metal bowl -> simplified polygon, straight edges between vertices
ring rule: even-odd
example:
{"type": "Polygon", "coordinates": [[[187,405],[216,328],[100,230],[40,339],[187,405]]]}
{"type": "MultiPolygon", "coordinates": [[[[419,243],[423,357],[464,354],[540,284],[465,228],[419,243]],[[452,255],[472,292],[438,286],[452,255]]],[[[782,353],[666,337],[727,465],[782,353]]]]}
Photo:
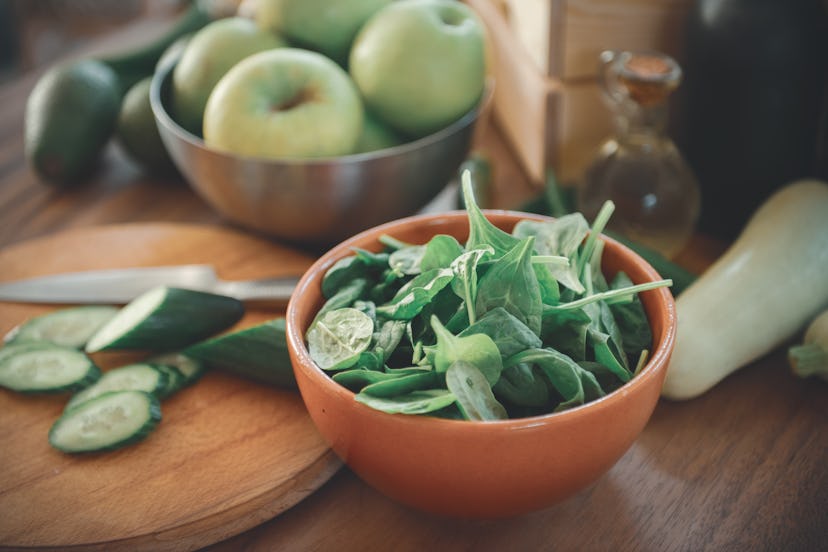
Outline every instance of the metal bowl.
{"type": "Polygon", "coordinates": [[[375,225],[413,214],[423,207],[439,193],[453,177],[470,150],[475,126],[491,95],[490,85],[479,106],[449,126],[429,136],[401,145],[373,152],[321,159],[273,159],[242,157],[207,147],[202,139],[186,131],[173,120],[168,109],[171,93],[172,73],[177,60],[173,59],[158,69],[153,77],[150,94],[152,108],[162,140],[176,165],[194,190],[215,210],[230,221],[273,237],[300,244],[328,246],[375,225]]]}

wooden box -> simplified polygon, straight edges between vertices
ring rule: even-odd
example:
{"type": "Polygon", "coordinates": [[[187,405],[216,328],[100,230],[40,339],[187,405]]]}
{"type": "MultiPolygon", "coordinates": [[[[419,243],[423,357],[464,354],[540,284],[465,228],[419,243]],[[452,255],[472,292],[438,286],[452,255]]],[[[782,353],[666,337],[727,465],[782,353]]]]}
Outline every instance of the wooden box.
{"type": "Polygon", "coordinates": [[[486,25],[490,36],[492,70],[496,80],[493,110],[495,121],[512,146],[528,177],[539,185],[543,184],[547,168],[553,169],[560,181],[566,184],[576,183],[601,141],[613,131],[610,111],[603,101],[596,79],[599,53],[605,49],[656,50],[672,55],[681,63],[682,28],[692,0],[464,0],[479,14],[486,25]]]}

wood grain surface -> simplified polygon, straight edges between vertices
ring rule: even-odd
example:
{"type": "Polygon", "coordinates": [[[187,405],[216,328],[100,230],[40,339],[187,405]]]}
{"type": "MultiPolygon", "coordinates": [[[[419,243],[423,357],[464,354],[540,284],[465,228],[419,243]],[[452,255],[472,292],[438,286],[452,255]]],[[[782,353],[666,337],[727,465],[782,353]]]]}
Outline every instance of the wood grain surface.
{"type": "MultiPolygon", "coordinates": [[[[162,402],[163,421],[147,440],[115,452],[69,456],[50,448],[46,433],[63,408],[67,396],[27,396],[0,389],[0,547],[45,547],[114,550],[191,550],[235,535],[275,516],[305,498],[341,467],[315,430],[297,392],[260,385],[226,374],[211,371],[197,383],[162,402]]],[[[18,244],[0,251],[0,280],[87,269],[196,263],[213,263],[222,278],[241,279],[301,273],[312,261],[305,254],[232,230],[202,225],[136,223],[74,230],[18,244]]],[[[0,332],[4,333],[30,316],[53,310],[59,306],[0,303],[0,332]]],[[[99,353],[92,357],[105,369],[139,358],[135,353],[99,353]]],[[[262,308],[248,311],[236,329],[259,322],[283,313],[262,308]]]]}

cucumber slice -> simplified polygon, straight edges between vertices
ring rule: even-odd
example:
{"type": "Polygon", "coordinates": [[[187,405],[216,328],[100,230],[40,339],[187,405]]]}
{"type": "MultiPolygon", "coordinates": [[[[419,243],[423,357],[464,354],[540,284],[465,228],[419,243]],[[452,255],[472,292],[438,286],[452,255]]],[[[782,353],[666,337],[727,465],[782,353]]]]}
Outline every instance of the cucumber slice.
{"type": "Polygon", "coordinates": [[[242,302],[234,298],[193,290],[165,287],[157,287],[141,295],[126,305],[106,324],[93,335],[86,346],[87,353],[113,349],[163,351],[179,350],[229,327],[238,321],[244,313],[244,306],[242,302]]]}
{"type": "Polygon", "coordinates": [[[111,391],[84,402],[75,408],[66,411],[52,426],[49,433],[49,442],[55,448],[64,452],[71,453],[111,450],[140,441],[153,431],[161,419],[160,403],[156,396],[142,391],[125,390],[121,391],[111,391]]]}
{"type": "Polygon", "coordinates": [[[101,372],[88,356],[76,349],[41,343],[39,345],[29,344],[10,345],[3,349],[6,353],[0,361],[0,386],[19,392],[56,392],[72,391],[86,387],[99,379],[101,372]],[[7,349],[13,349],[10,353],[7,349]]]}
{"type": "Polygon", "coordinates": [[[118,308],[113,306],[97,305],[95,306],[82,306],[63,309],[31,318],[10,331],[5,337],[6,343],[18,343],[43,341],[62,346],[81,349],[92,335],[118,312],[118,308]]]}
{"type": "Polygon", "coordinates": [[[201,360],[209,367],[224,370],[259,382],[294,388],[296,384],[287,348],[285,318],[278,318],[234,332],[218,336],[198,343],[184,350],[184,354],[201,360]]]}
{"type": "Polygon", "coordinates": [[[166,385],[164,389],[154,393],[161,399],[165,399],[177,391],[184,386],[184,377],[179,370],[172,366],[165,364],[153,362],[152,365],[158,370],[164,373],[166,377],[166,385]]]}
{"type": "Polygon", "coordinates": [[[33,341],[31,342],[9,343],[0,348],[0,362],[10,356],[15,355],[22,351],[43,348],[55,347],[54,344],[46,342],[33,341]]]}
{"type": "Polygon", "coordinates": [[[144,391],[159,396],[167,391],[169,377],[167,371],[160,369],[152,364],[146,363],[135,363],[118,367],[105,372],[95,383],[72,396],[64,409],[68,410],[76,407],[84,402],[111,391],[130,390],[144,391]]]}
{"type": "Polygon", "coordinates": [[[202,361],[182,353],[169,353],[152,357],[148,362],[164,365],[178,373],[179,378],[176,387],[170,392],[173,392],[190,385],[199,379],[206,372],[207,367],[202,361]]]}

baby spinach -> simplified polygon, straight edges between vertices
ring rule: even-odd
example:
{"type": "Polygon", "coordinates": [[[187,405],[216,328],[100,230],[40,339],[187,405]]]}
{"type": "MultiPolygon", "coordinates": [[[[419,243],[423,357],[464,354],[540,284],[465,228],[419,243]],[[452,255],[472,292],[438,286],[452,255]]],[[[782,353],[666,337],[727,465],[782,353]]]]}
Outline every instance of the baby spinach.
{"type": "Polygon", "coordinates": [[[411,275],[415,275],[421,273],[421,261],[426,250],[426,246],[410,245],[398,249],[390,253],[388,261],[389,266],[394,273],[400,276],[411,275]]]}
{"type": "Polygon", "coordinates": [[[320,317],[309,331],[307,336],[309,351],[315,362],[324,370],[337,370],[350,367],[356,363],[360,354],[367,349],[370,344],[373,333],[373,322],[365,313],[353,308],[342,308],[326,312],[320,317]]]}
{"type": "Polygon", "coordinates": [[[467,318],[470,323],[474,323],[476,319],[476,313],[474,308],[477,296],[478,282],[478,265],[485,256],[494,256],[494,249],[489,246],[485,246],[462,253],[453,260],[450,266],[455,275],[455,279],[452,282],[452,286],[456,294],[463,299],[467,308],[467,318]]]}
{"type": "Polygon", "coordinates": [[[437,317],[432,317],[431,323],[437,339],[433,355],[433,365],[438,373],[444,373],[454,363],[461,360],[476,366],[483,374],[491,386],[499,379],[502,368],[502,358],[499,350],[490,336],[481,333],[468,335],[463,337],[452,335],[442,324],[437,317]]]}
{"type": "Polygon", "coordinates": [[[504,401],[516,406],[540,408],[550,403],[549,387],[543,379],[539,369],[532,364],[517,363],[504,368],[498,381],[493,388],[495,394],[502,397],[504,401]]]}
{"type": "Polygon", "coordinates": [[[587,403],[623,386],[640,371],[652,345],[652,332],[637,293],[672,284],[667,280],[635,285],[626,274],[606,275],[601,270],[604,241],[598,238],[614,207],[608,201],[591,227],[579,212],[548,221],[521,220],[509,234],[492,224],[476,204],[467,174],[463,176],[462,190],[469,221],[469,236],[464,244],[447,235],[436,235],[424,244],[408,243],[386,234],[379,239],[384,250],[376,252],[355,248],[352,254],[332,265],[322,280],[322,291],[326,300],[305,336],[312,359],[335,380],[354,392],[357,401],[383,412],[486,421],[556,412],[587,403]]]}
{"type": "Polygon", "coordinates": [[[439,387],[441,383],[439,374],[429,370],[416,373],[411,373],[383,379],[368,385],[362,389],[361,393],[377,397],[388,398],[423,390],[439,387]]]}
{"type": "Polygon", "coordinates": [[[446,286],[450,283],[454,276],[450,269],[434,269],[419,274],[401,288],[390,302],[377,308],[377,312],[390,318],[401,320],[409,320],[415,316],[446,286]]]}
{"type": "Polygon", "coordinates": [[[501,307],[524,323],[537,334],[540,334],[542,307],[540,288],[531,261],[534,239],[530,237],[519,242],[492,265],[479,282],[475,304],[475,313],[481,315],[496,307],[501,307]]]}
{"type": "Polygon", "coordinates": [[[431,239],[425,246],[421,261],[421,270],[426,271],[438,268],[449,268],[457,257],[464,253],[464,249],[453,236],[438,234],[431,239]]]}
{"type": "Polygon", "coordinates": [[[456,397],[447,389],[430,389],[389,397],[378,397],[361,392],[354,397],[357,401],[375,409],[392,414],[407,414],[412,415],[433,413],[452,405],[456,402],[456,397]]]}
{"type": "Polygon", "coordinates": [[[503,358],[509,357],[523,350],[542,346],[542,339],[525,324],[502,307],[496,307],[488,312],[476,322],[469,325],[458,334],[459,338],[477,334],[486,334],[493,340],[503,358]]]}
{"type": "Polygon", "coordinates": [[[465,419],[485,421],[507,419],[508,415],[505,408],[498,402],[493,393],[489,382],[480,370],[473,364],[459,359],[449,367],[446,373],[446,383],[448,390],[452,392],[457,399],[457,403],[465,419]]]}

